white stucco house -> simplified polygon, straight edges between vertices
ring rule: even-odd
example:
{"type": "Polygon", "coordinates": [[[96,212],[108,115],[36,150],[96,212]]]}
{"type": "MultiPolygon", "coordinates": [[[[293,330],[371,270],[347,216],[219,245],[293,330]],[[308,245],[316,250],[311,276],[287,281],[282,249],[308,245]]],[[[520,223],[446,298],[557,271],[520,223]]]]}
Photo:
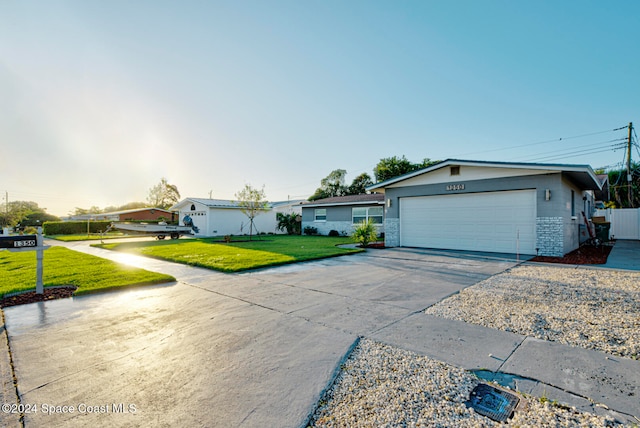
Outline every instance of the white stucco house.
{"type": "MultiPolygon", "coordinates": [[[[177,212],[180,225],[184,225],[185,216],[189,216],[198,230],[197,237],[208,237],[230,235],[248,235],[250,222],[248,217],[244,214],[236,201],[229,200],[194,198],[185,198],[170,208],[170,211],[177,212]]],[[[253,234],[260,233],[284,233],[276,229],[276,216],[277,212],[286,213],[301,213],[301,201],[268,202],[266,210],[255,217],[253,234]]]]}

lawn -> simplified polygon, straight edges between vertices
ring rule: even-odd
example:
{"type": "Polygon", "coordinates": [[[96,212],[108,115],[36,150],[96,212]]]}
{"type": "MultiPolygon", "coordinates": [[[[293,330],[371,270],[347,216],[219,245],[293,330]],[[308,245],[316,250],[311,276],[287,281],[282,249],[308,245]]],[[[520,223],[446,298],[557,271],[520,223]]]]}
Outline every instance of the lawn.
{"type": "MultiPolygon", "coordinates": [[[[172,276],[147,271],[142,269],[129,267],[101,258],[81,253],[60,247],[53,247],[44,251],[43,274],[44,287],[72,285],[78,287],[75,294],[80,294],[96,291],[128,286],[156,284],[176,281],[172,276]]],[[[0,298],[9,293],[35,289],[36,275],[36,251],[17,252],[0,251],[0,298]]]]}
{"type": "MultiPolygon", "coordinates": [[[[347,237],[303,236],[272,235],[256,237],[251,241],[224,243],[217,239],[195,239],[172,241],[156,241],[117,243],[96,244],[95,246],[102,248],[129,252],[174,262],[226,272],[233,272],[316,259],[344,255],[364,251],[358,248],[341,248],[336,245],[354,243],[347,237]]],[[[244,236],[235,239],[246,239],[244,236]]]]}

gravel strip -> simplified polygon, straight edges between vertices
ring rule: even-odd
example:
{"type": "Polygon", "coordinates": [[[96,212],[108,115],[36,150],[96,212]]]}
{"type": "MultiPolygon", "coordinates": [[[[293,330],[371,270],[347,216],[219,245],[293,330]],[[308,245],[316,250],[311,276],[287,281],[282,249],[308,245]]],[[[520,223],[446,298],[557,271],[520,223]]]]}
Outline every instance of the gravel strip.
{"type": "Polygon", "coordinates": [[[640,273],[593,269],[582,269],[536,265],[523,265],[483,281],[427,309],[427,314],[458,320],[550,341],[601,351],[614,355],[635,359],[640,359],[640,273]]]}
{"type": "MultiPolygon", "coordinates": [[[[321,400],[309,426],[320,427],[496,427],[505,425],[480,415],[465,405],[471,391],[478,383],[478,379],[471,373],[459,368],[407,351],[363,338],[343,366],[335,382],[321,400]]],[[[524,409],[515,412],[514,418],[509,421],[509,426],[530,427],[608,427],[616,425],[612,419],[578,411],[572,408],[560,407],[535,399],[529,399],[524,409]]]]}

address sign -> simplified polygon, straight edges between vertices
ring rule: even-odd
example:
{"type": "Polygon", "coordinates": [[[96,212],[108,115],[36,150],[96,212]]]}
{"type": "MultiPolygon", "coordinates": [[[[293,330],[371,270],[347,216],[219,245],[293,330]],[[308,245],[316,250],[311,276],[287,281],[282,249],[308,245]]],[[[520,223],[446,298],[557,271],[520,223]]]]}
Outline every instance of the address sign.
{"type": "Polygon", "coordinates": [[[451,184],[446,186],[446,190],[449,191],[456,191],[463,190],[465,189],[465,185],[463,184],[451,184]]]}
{"type": "Polygon", "coordinates": [[[0,237],[0,248],[7,249],[37,247],[37,240],[36,235],[24,235],[20,236],[10,236],[0,237]]]}

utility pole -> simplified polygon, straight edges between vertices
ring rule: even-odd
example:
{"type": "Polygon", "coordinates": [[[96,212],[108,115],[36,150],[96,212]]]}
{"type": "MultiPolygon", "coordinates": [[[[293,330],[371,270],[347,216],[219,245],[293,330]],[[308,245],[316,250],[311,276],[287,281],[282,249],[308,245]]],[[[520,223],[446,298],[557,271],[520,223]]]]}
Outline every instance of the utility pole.
{"type": "Polygon", "coordinates": [[[629,208],[633,208],[632,189],[632,183],[631,160],[632,138],[632,132],[633,126],[631,121],[628,126],[628,133],[627,156],[627,167],[626,165],[627,173],[628,197],[629,208]]]}

